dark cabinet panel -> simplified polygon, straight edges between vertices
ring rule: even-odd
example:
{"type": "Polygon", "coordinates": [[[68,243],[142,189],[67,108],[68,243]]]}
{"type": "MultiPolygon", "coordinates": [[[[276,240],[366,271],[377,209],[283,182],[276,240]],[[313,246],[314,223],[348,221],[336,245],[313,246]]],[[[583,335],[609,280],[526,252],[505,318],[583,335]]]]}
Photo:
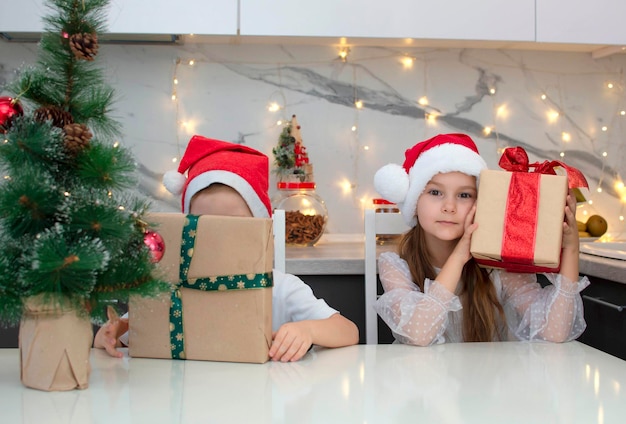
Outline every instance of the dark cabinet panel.
{"type": "Polygon", "coordinates": [[[6,328],[4,327],[0,327],[0,348],[18,348],[18,335],[19,327],[10,327],[6,328]]]}
{"type": "Polygon", "coordinates": [[[311,287],[316,297],[324,299],[328,305],[337,310],[344,316],[354,322],[357,326],[359,330],[359,344],[365,343],[365,306],[364,275],[304,275],[299,277],[311,287]]]}
{"type": "MultiPolygon", "coordinates": [[[[337,310],[343,315],[354,322],[359,329],[359,344],[365,344],[365,302],[364,279],[364,275],[305,275],[299,277],[311,287],[316,297],[322,298],[332,307],[337,310]]],[[[378,326],[379,344],[387,344],[392,343],[394,339],[387,325],[378,316],[378,326]]],[[[378,293],[382,294],[383,290],[379,280],[378,285],[378,293]]]]}
{"type": "Polygon", "coordinates": [[[579,341],[620,358],[626,360],[626,284],[618,283],[594,277],[589,276],[591,283],[586,289],[581,292],[583,299],[585,318],[587,325],[585,332],[579,337],[579,341]]]}

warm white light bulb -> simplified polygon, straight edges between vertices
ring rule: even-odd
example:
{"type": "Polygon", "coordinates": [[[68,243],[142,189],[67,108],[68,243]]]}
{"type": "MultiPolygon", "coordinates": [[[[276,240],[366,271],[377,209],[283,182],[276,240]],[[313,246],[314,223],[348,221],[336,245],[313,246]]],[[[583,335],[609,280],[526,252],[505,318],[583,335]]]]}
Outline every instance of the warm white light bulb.
{"type": "Polygon", "coordinates": [[[404,68],[407,69],[412,68],[414,63],[414,58],[406,56],[402,58],[402,63],[404,68]]]}
{"type": "Polygon", "coordinates": [[[491,96],[492,95],[496,93],[496,89],[494,88],[490,88],[489,93],[490,91],[491,96]]]}
{"type": "Polygon", "coordinates": [[[425,106],[429,104],[429,100],[428,100],[427,96],[422,96],[418,101],[419,104],[423,106],[425,106]]]}
{"type": "Polygon", "coordinates": [[[174,102],[177,98],[176,94],[172,94],[171,98],[174,102]]]}
{"type": "Polygon", "coordinates": [[[339,52],[339,58],[344,62],[348,61],[347,60],[348,55],[350,51],[351,50],[347,47],[343,47],[339,52]]]}
{"type": "Polygon", "coordinates": [[[597,187],[597,191],[598,193],[602,193],[602,187],[597,187]]]}
{"type": "Polygon", "coordinates": [[[551,123],[555,122],[559,117],[559,112],[557,111],[552,110],[548,112],[548,121],[551,123]]]}
{"type": "Polygon", "coordinates": [[[191,59],[193,60],[191,60],[187,63],[191,66],[193,66],[195,64],[195,60],[191,59]]]}
{"type": "Polygon", "coordinates": [[[175,163],[179,160],[178,159],[177,157],[173,157],[172,160],[173,163],[175,163]]]}
{"type": "Polygon", "coordinates": [[[357,126],[355,125],[354,124],[351,128],[351,129],[354,133],[357,129],[357,126]]]}
{"type": "Polygon", "coordinates": [[[268,111],[272,112],[276,112],[276,111],[280,110],[280,107],[278,103],[274,102],[272,102],[268,107],[268,111]]]}
{"type": "Polygon", "coordinates": [[[356,102],[355,100],[355,105],[357,109],[362,109],[363,107],[363,102],[361,100],[357,100],[356,102]]]}
{"type": "Polygon", "coordinates": [[[178,80],[177,78],[174,78],[173,82],[176,86],[177,85],[179,81],[178,80]]]}
{"type": "Polygon", "coordinates": [[[614,87],[613,83],[608,83],[607,86],[610,90],[611,89],[614,87]]]}
{"type": "Polygon", "coordinates": [[[570,142],[571,140],[571,134],[567,132],[562,132],[562,140],[565,142],[570,142]]]}
{"type": "Polygon", "coordinates": [[[426,114],[426,118],[428,123],[432,124],[436,123],[437,119],[437,115],[434,113],[428,113],[430,114],[426,114]]]}
{"type": "Polygon", "coordinates": [[[508,115],[508,110],[506,104],[503,104],[497,108],[496,115],[497,116],[501,118],[506,118],[508,115]]]}
{"type": "Polygon", "coordinates": [[[600,129],[604,132],[606,132],[608,129],[608,127],[606,126],[604,126],[600,129]]]}
{"type": "Polygon", "coordinates": [[[349,193],[352,189],[355,186],[349,181],[346,180],[341,183],[341,187],[344,194],[349,193]]]}
{"type": "Polygon", "coordinates": [[[562,151],[562,153],[561,151],[559,155],[562,159],[565,155],[565,152],[562,151]]]}
{"type": "Polygon", "coordinates": [[[542,100],[544,100],[548,97],[544,94],[542,94],[541,97],[542,100]]]}
{"type": "Polygon", "coordinates": [[[492,130],[492,128],[488,126],[486,127],[484,127],[483,131],[484,135],[488,135],[491,134],[492,130]]]}

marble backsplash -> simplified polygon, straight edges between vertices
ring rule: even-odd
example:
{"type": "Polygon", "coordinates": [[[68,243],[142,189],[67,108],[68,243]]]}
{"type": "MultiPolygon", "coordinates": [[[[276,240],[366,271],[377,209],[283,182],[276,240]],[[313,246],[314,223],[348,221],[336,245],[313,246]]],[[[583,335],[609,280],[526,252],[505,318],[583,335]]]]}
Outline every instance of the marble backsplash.
{"type": "MultiPolygon", "coordinates": [[[[141,192],[152,199],[155,211],[179,211],[179,201],[161,186],[162,173],[177,167],[174,158],[179,158],[192,134],[247,144],[270,155],[283,127],[278,123],[296,114],[314,171],[318,194],[325,200],[329,211],[328,233],[363,233],[363,209],[376,196],[372,181],[375,170],[390,162],[402,164],[406,148],[439,133],[462,132],[473,137],[490,168],[497,168],[500,151],[507,146],[523,146],[533,161],[561,160],[580,169],[589,180],[592,204],[579,205],[579,220],[586,221],[585,215],[600,214],[609,221],[609,231],[618,235],[624,231],[626,192],[620,183],[626,174],[626,111],[624,71],[626,55],[617,55],[595,60],[587,53],[545,52],[540,51],[370,47],[352,47],[346,61],[339,59],[337,46],[253,44],[187,44],[175,46],[103,45],[98,57],[119,97],[115,116],[123,126],[123,144],[130,148],[138,161],[141,192]],[[267,108],[272,102],[279,106],[276,112],[267,108]],[[362,102],[362,109],[355,106],[356,100],[362,102]]],[[[0,87],[14,77],[16,71],[36,60],[37,45],[0,42],[0,87]]],[[[271,195],[276,193],[273,176],[271,195]]]]}

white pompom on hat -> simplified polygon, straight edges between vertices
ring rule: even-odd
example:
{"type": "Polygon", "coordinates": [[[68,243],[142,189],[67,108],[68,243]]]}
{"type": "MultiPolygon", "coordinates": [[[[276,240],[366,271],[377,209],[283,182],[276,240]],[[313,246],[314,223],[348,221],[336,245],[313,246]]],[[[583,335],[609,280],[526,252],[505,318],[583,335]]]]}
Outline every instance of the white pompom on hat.
{"type": "Polygon", "coordinates": [[[183,213],[189,213],[190,201],[195,194],[214,183],[221,183],[234,189],[244,198],[254,217],[271,217],[272,210],[268,192],[269,188],[269,160],[265,154],[246,146],[207,138],[202,136],[195,135],[191,139],[179,164],[178,170],[167,171],[163,177],[163,183],[167,190],[176,195],[182,194],[181,207],[183,213]]]}
{"type": "Polygon", "coordinates": [[[482,159],[474,142],[470,137],[464,134],[441,134],[420,143],[405,151],[405,160],[403,165],[393,164],[385,165],[377,171],[374,177],[374,185],[378,193],[387,200],[397,204],[407,225],[413,227],[417,224],[416,213],[417,200],[430,180],[438,173],[459,172],[476,177],[477,183],[481,171],[487,168],[486,162],[482,159]]]}

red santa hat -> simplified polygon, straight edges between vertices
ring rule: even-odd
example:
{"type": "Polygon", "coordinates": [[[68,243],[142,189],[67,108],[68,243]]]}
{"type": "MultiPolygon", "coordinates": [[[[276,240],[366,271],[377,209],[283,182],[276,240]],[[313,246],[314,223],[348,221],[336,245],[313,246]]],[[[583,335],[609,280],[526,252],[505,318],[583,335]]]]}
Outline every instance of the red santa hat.
{"type": "Polygon", "coordinates": [[[195,135],[191,139],[181,160],[177,171],[169,171],[164,174],[163,183],[167,190],[176,195],[182,194],[182,213],[189,213],[190,201],[195,194],[214,183],[221,183],[234,189],[244,198],[254,217],[271,217],[271,204],[268,193],[269,185],[269,161],[267,156],[260,152],[246,146],[207,138],[195,135]]]}
{"type": "Polygon", "coordinates": [[[471,138],[464,134],[442,134],[417,144],[405,152],[405,160],[403,165],[391,164],[386,165],[377,171],[374,177],[374,185],[379,194],[386,199],[397,204],[407,225],[412,227],[416,225],[417,221],[415,216],[417,201],[429,181],[438,173],[459,172],[476,177],[477,183],[481,170],[486,169],[487,165],[481,157],[475,144],[471,138]]]}

